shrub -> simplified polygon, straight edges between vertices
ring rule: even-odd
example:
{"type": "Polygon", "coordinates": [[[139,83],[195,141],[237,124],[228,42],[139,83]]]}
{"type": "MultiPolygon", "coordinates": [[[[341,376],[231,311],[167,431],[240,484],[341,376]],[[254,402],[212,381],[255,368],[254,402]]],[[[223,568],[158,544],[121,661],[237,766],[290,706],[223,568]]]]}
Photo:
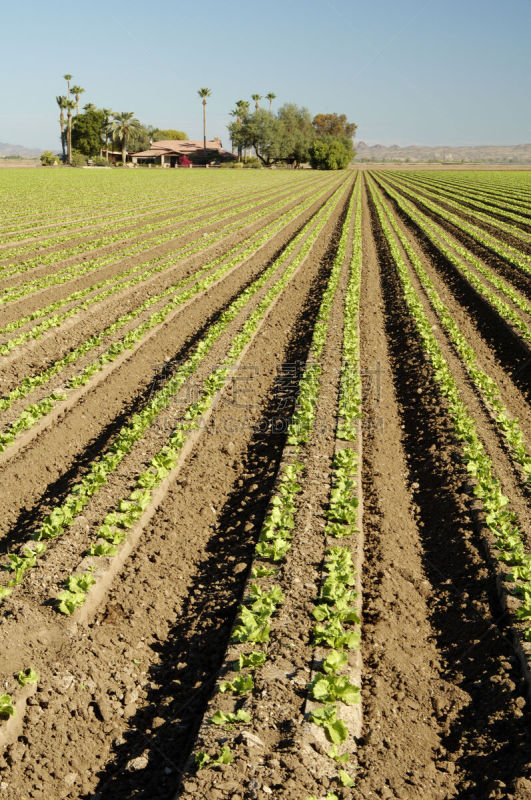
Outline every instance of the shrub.
{"type": "Polygon", "coordinates": [[[95,156],[91,159],[92,161],[93,166],[103,167],[101,166],[108,166],[108,163],[105,157],[99,156],[95,156]]]}
{"type": "Polygon", "coordinates": [[[327,136],[315,141],[310,149],[310,158],[311,166],[315,169],[322,169],[329,170],[344,169],[348,166],[354,155],[354,151],[352,146],[352,142],[342,137],[335,138],[327,136]]]}
{"type": "Polygon", "coordinates": [[[82,167],[87,165],[87,157],[78,151],[74,150],[71,157],[71,165],[74,167],[82,167]]]}
{"type": "Polygon", "coordinates": [[[58,157],[51,151],[47,150],[42,153],[40,157],[41,163],[44,166],[51,166],[58,163],[58,157]]]}

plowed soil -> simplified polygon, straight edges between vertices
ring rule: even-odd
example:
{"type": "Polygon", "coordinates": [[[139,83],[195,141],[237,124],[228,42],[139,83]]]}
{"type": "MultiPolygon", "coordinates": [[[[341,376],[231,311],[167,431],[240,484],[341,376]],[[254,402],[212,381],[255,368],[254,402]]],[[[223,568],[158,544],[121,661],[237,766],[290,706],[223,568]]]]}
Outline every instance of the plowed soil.
{"type": "MultiPolygon", "coordinates": [[[[239,174],[232,204],[254,199],[253,211],[236,211],[227,221],[241,221],[258,209],[263,214],[194,255],[177,260],[140,287],[120,292],[0,359],[2,395],[39,372],[124,314],[224,253],[319,190],[319,196],[250,257],[207,290],[199,293],[117,362],[109,364],[64,405],[0,454],[1,509],[0,554],[2,564],[31,537],[117,436],[190,355],[227,308],[286,251],[299,233],[304,243],[318,214],[339,187],[338,201],[303,262],[257,328],[239,366],[173,480],[95,609],[84,617],[59,615],[54,599],[68,576],[74,574],[105,515],[127,496],[209,374],[222,362],[236,336],[298,249],[238,313],[173,400],[69,528],[0,605],[0,692],[12,693],[19,715],[11,720],[0,718],[0,800],[308,800],[332,793],[341,800],[531,800],[530,691],[511,641],[511,626],[475,524],[469,480],[444,399],[407,308],[399,278],[362,171],[325,176],[271,173],[239,174]],[[321,384],[312,438],[299,455],[305,466],[290,554],[277,575],[286,599],[273,618],[267,663],[247,704],[253,719],[245,735],[226,729],[236,764],[195,771],[198,733],[203,747],[207,712],[230,644],[231,632],[253,563],[255,547],[287,446],[286,438],[321,301],[336,254],[351,194],[357,187],[362,197],[362,276],[359,327],[363,406],[361,433],[362,532],[358,555],[361,584],[361,730],[350,738],[348,771],[356,785],[341,786],[324,748],[308,736],[306,699],[315,650],[311,640],[312,610],[319,592],[341,380],[344,306],[353,241],[350,236],[323,352],[321,384]],[[32,666],[40,678],[25,704],[15,674],[32,666]]],[[[529,438],[529,348],[388,198],[389,206],[485,371],[497,382],[504,404],[529,438]]],[[[146,175],[154,212],[127,198],[125,174],[114,187],[147,251],[0,308],[0,326],[156,256],[171,256],[180,246],[226,224],[208,222],[189,235],[179,237],[178,192],[200,204],[207,177],[146,175]],[[142,232],[143,217],[161,221],[176,237],[154,250],[142,232]]],[[[528,489],[500,431],[441,326],[417,278],[414,285],[500,481],[514,509],[529,552],[528,489]]],[[[528,286],[528,277],[447,225],[452,235],[521,290],[528,286]]],[[[63,218],[47,219],[33,199],[25,244],[30,245],[32,218],[38,221],[43,253],[59,253],[61,245],[46,245],[63,218]]],[[[0,430],[49,392],[48,384],[0,413],[0,430]]],[[[118,332],[51,381],[53,390],[134,325],[118,332]]],[[[225,208],[218,191],[230,178],[212,175],[212,214],[225,208]]],[[[94,194],[94,228],[72,236],[69,246],[98,237],[97,198],[94,194]]],[[[84,259],[76,257],[37,270],[38,277],[84,259]]],[[[115,244],[89,252],[91,258],[119,250],[115,244]]],[[[77,217],[74,205],[61,211],[68,223],[77,217]]],[[[16,274],[1,285],[16,286],[23,280],[16,274]]],[[[159,304],[134,322],[141,323],[159,304]]]]}

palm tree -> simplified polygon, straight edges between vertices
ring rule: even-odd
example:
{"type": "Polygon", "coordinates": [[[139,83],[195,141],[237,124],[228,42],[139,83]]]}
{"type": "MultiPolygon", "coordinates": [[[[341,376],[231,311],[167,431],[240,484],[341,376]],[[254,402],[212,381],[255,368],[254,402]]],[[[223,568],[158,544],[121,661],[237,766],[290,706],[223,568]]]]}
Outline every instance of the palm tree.
{"type": "Polygon", "coordinates": [[[127,145],[132,135],[140,133],[143,129],[141,123],[134,116],[134,112],[126,112],[116,113],[113,114],[114,119],[110,121],[108,128],[112,138],[118,142],[121,146],[122,152],[122,162],[125,167],[127,153],[127,145]]]}
{"type": "Polygon", "coordinates": [[[66,96],[60,95],[62,96],[56,96],[56,101],[60,109],[60,116],[59,123],[60,121],[61,139],[63,161],[64,163],[66,156],[66,142],[65,123],[65,119],[64,112],[66,108],[65,104],[67,100],[66,96]]]}
{"type": "Polygon", "coordinates": [[[86,91],[82,88],[78,86],[72,86],[71,91],[70,89],[71,94],[75,96],[76,102],[76,115],[80,114],[79,113],[79,97],[82,92],[86,91]]]}
{"type": "Polygon", "coordinates": [[[63,76],[66,81],[67,81],[67,93],[69,97],[71,91],[70,88],[70,80],[71,80],[73,76],[70,74],[66,74],[63,76]]]}
{"type": "MultiPolygon", "coordinates": [[[[237,122],[238,126],[241,126],[243,117],[244,118],[248,115],[250,107],[250,103],[244,100],[240,100],[235,103],[235,107],[230,113],[231,116],[235,117],[237,122]]],[[[240,142],[238,142],[238,160],[241,161],[242,155],[242,146],[240,142]]]]}
{"type": "Polygon", "coordinates": [[[271,92],[269,92],[266,96],[266,98],[265,99],[269,101],[269,110],[271,113],[272,107],[272,102],[276,97],[275,93],[271,92]]]}
{"type": "Polygon", "coordinates": [[[105,138],[105,143],[106,157],[108,162],[108,148],[109,132],[109,128],[110,118],[113,113],[111,109],[102,109],[104,117],[103,120],[103,131],[105,138]]]}
{"type": "Polygon", "coordinates": [[[258,110],[259,106],[259,100],[262,99],[262,96],[258,94],[254,94],[251,96],[254,101],[255,101],[255,109],[258,110]]]}
{"type": "Polygon", "coordinates": [[[203,110],[203,134],[204,150],[206,154],[206,114],[206,98],[212,95],[211,89],[205,88],[201,88],[198,90],[198,94],[202,100],[203,110]]]}
{"type": "Polygon", "coordinates": [[[66,99],[64,104],[67,111],[67,163],[71,166],[72,152],[71,136],[72,128],[72,111],[76,106],[75,101],[70,99],[66,99]]]}

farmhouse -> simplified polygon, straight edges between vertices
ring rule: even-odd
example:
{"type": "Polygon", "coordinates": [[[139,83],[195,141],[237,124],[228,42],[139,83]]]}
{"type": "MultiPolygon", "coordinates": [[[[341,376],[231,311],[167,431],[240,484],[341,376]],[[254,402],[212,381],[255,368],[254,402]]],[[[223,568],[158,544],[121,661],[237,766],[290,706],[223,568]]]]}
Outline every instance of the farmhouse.
{"type": "Polygon", "coordinates": [[[141,163],[146,164],[150,163],[165,166],[176,167],[181,163],[180,159],[187,159],[194,165],[204,165],[214,160],[231,160],[235,158],[230,152],[223,149],[221,140],[216,136],[211,142],[207,140],[205,153],[202,140],[164,140],[151,143],[149,150],[131,154],[131,159],[133,164],[141,163]]]}

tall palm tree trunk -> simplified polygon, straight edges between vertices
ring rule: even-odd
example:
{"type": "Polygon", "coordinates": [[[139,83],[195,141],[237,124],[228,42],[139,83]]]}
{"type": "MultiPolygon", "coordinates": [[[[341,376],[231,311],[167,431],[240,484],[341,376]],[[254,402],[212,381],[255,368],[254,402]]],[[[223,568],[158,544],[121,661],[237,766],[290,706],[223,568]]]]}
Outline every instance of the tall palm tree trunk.
{"type": "Polygon", "coordinates": [[[72,126],[72,113],[70,108],[68,108],[67,115],[67,133],[66,131],[67,139],[67,163],[71,166],[72,154],[71,134],[72,126]]]}
{"type": "Polygon", "coordinates": [[[206,143],[206,99],[203,99],[203,130],[204,134],[203,138],[204,142],[204,149],[205,155],[207,150],[206,143]]]}

